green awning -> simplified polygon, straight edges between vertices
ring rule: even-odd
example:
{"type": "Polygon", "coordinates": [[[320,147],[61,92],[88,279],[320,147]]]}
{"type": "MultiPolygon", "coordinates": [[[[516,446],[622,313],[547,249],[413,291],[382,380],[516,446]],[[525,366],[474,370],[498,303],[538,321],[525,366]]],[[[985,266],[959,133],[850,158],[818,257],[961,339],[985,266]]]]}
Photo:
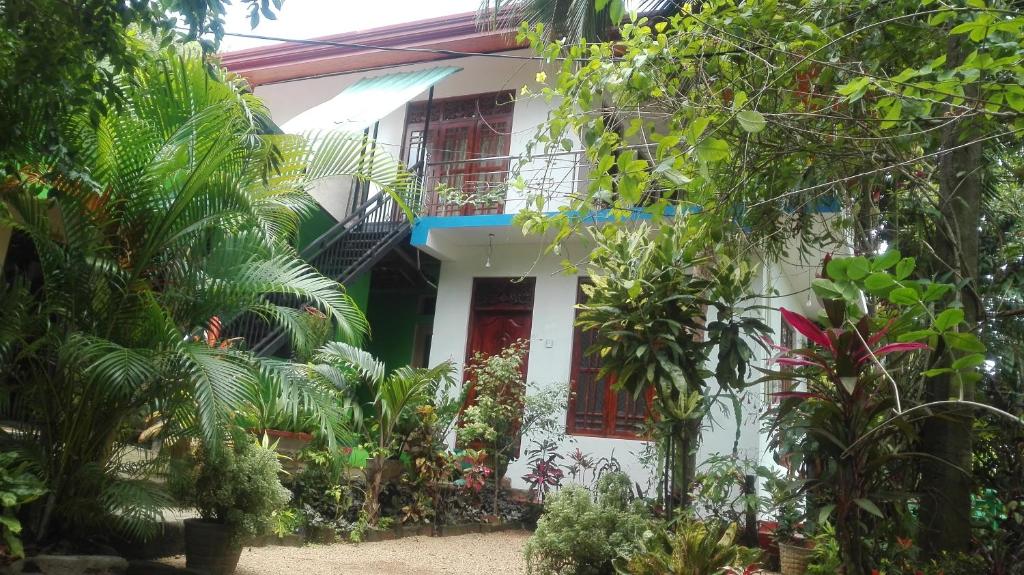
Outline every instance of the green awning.
{"type": "Polygon", "coordinates": [[[436,83],[461,69],[457,67],[436,67],[428,69],[390,74],[363,78],[331,99],[300,114],[285,123],[282,127],[287,133],[296,133],[321,130],[335,130],[353,132],[361,131],[408,102],[436,83]]]}

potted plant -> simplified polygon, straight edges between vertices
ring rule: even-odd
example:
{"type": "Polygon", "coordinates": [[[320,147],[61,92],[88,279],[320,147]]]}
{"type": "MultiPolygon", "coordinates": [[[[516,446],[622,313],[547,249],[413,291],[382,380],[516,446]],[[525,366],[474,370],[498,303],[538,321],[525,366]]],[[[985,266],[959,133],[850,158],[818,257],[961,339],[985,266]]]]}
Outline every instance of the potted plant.
{"type": "Polygon", "coordinates": [[[281,465],[276,454],[271,446],[243,439],[230,446],[221,446],[215,451],[205,447],[198,448],[177,465],[171,479],[171,489],[183,507],[194,508],[199,514],[199,518],[185,520],[185,542],[187,567],[207,572],[211,575],[230,575],[234,571],[240,556],[243,539],[268,532],[272,524],[274,512],[283,508],[292,495],[280,482],[281,465]]]}
{"type": "Polygon", "coordinates": [[[800,530],[800,514],[794,502],[790,501],[780,505],[777,517],[777,524],[774,533],[779,550],[780,571],[782,575],[804,575],[811,557],[812,550],[808,545],[807,539],[800,530]]]}

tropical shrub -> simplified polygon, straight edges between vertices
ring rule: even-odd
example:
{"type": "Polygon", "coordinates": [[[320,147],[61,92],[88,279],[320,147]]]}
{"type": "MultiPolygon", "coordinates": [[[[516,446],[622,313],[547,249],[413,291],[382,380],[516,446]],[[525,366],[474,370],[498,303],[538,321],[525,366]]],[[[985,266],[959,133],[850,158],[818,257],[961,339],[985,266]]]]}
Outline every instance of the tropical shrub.
{"type": "Polygon", "coordinates": [[[734,523],[702,522],[686,518],[679,520],[671,532],[661,530],[644,532],[637,551],[616,560],[616,569],[619,573],[631,575],[719,575],[725,573],[745,573],[748,566],[755,565],[760,561],[762,551],[741,546],[736,543],[738,524],[734,523]]]}
{"type": "Polygon", "coordinates": [[[289,477],[286,485],[293,493],[292,505],[300,512],[306,528],[331,531],[336,535],[350,530],[357,521],[364,502],[365,484],[361,477],[366,467],[369,454],[362,446],[342,447],[334,451],[308,448],[299,454],[298,461],[303,464],[300,472],[289,477]]]}
{"type": "Polygon", "coordinates": [[[434,399],[445,394],[452,385],[453,366],[449,361],[430,368],[401,367],[386,375],[384,364],[367,352],[349,344],[334,342],[325,345],[314,353],[314,362],[294,371],[297,376],[305,375],[333,382],[343,393],[345,407],[352,410],[355,430],[369,453],[366,469],[367,479],[364,507],[366,521],[371,525],[376,523],[381,513],[381,495],[385,487],[384,476],[386,461],[397,457],[407,435],[415,428],[418,408],[432,404],[434,399]],[[365,397],[369,397],[368,405],[363,406],[365,397]]]}
{"type": "Polygon", "coordinates": [[[810,562],[808,563],[806,575],[833,575],[842,569],[842,560],[834,528],[826,521],[818,526],[819,531],[813,538],[813,542],[810,562]]]}
{"type": "MultiPolygon", "coordinates": [[[[63,127],[75,166],[44,158],[22,164],[0,189],[0,228],[10,228],[21,249],[7,257],[4,282],[14,286],[5,299],[0,324],[10,318],[19,329],[0,333],[4,366],[0,378],[3,417],[27,422],[16,439],[37,449],[41,474],[48,487],[41,523],[32,526],[44,536],[78,538],[112,526],[137,537],[151,532],[168,500],[157,485],[146,481],[154,466],[123,463],[123,446],[134,439],[128,423],[148,416],[155,421],[151,437],[169,439],[195,433],[212,445],[224,440],[223,429],[233,413],[246,407],[265,365],[245,350],[247,341],[225,345],[218,332],[243,313],[254,313],[283,328],[298,348],[310,337],[302,317],[312,308],[326,316],[340,336],[356,342],[365,330],[365,319],[341,286],[299,259],[292,244],[301,218],[317,206],[307,191],[321,178],[358,173],[362,139],[329,133],[312,138],[277,133],[265,108],[242,80],[209,63],[196,45],[167,49],[117,81],[125,101],[94,118],[76,117],[63,127]]],[[[330,439],[342,414],[313,381],[282,377],[285,395],[315,409],[319,430],[330,439]]],[[[377,167],[386,187],[398,168],[381,158],[377,167]]]]}
{"type": "Polygon", "coordinates": [[[577,485],[569,485],[546,499],[543,512],[533,536],[528,541],[524,549],[528,573],[540,575],[598,575],[614,573],[612,562],[620,555],[630,555],[637,551],[643,533],[651,528],[653,519],[650,511],[644,502],[633,498],[630,478],[623,473],[607,473],[598,480],[595,493],[577,485]]]}
{"type": "Polygon", "coordinates": [[[579,307],[578,324],[583,330],[597,330],[597,341],[586,353],[601,355],[600,377],[615,375],[615,386],[637,397],[653,391],[654,438],[666,440],[666,453],[672,453],[670,504],[686,504],[696,467],[696,456],[704,418],[719,401],[732,408],[737,424],[741,421],[740,396],[753,354],[745,336],[759,336],[769,332],[767,325],[747,312],[751,304],[750,284],[756,269],[711,240],[712,231],[682,213],[654,228],[646,223],[628,229],[613,226],[589,231],[596,245],[589,259],[590,284],[582,286],[589,299],[579,307]],[[719,390],[711,393],[708,382],[712,375],[717,379],[719,390]],[[713,373],[709,368],[713,353],[718,361],[713,373]],[[718,314],[714,321],[708,321],[711,308],[718,314]]]}
{"type": "Polygon", "coordinates": [[[792,372],[771,374],[773,378],[802,380],[807,388],[776,394],[781,399],[771,433],[774,445],[803,476],[803,492],[809,496],[808,522],[833,521],[843,565],[847,573],[867,573],[884,556],[887,539],[905,535],[912,521],[905,503],[913,484],[904,478],[915,476],[910,460],[916,432],[905,418],[909,414],[931,407],[927,404],[907,405],[921,379],[949,376],[959,386],[969,386],[981,378],[976,369],[984,360],[984,347],[973,334],[960,331],[965,312],[957,308],[941,309],[940,300],[953,289],[952,285],[908,279],[916,264],[893,250],[871,259],[861,257],[832,259],[825,264],[826,277],[814,281],[814,290],[823,300],[824,312],[820,322],[783,308],[783,319],[808,340],[808,348],[780,349],[775,363],[793,368],[792,372]],[[956,356],[949,366],[929,369],[911,354],[924,350],[938,350],[956,356]],[[861,295],[867,293],[880,299],[873,307],[866,310],[861,295]]]}
{"type": "Polygon", "coordinates": [[[501,479],[510,461],[519,457],[521,438],[530,435],[536,440],[557,437],[564,432],[563,417],[568,387],[559,385],[528,391],[524,375],[524,362],[529,349],[529,341],[520,340],[492,355],[477,353],[465,367],[466,379],[469,384],[469,406],[463,411],[457,433],[458,440],[466,445],[478,442],[491,458],[490,466],[494,471],[493,507],[497,510],[501,479]]]}
{"type": "Polygon", "coordinates": [[[270,446],[257,443],[249,439],[244,439],[231,448],[222,448],[216,451],[201,447],[197,448],[186,459],[175,462],[170,484],[177,501],[184,507],[195,509],[203,520],[218,522],[230,526],[238,537],[264,534],[278,524],[277,514],[284,510],[292,495],[280,482],[281,466],[278,456],[270,446]]]}
{"type": "Polygon", "coordinates": [[[17,559],[25,555],[21,539],[22,524],[17,515],[20,507],[37,499],[45,493],[45,488],[42,482],[30,469],[27,462],[16,452],[0,452],[0,545],[0,565],[6,564],[7,560],[17,559]]]}
{"type": "Polygon", "coordinates": [[[530,448],[526,450],[525,454],[528,458],[529,472],[521,478],[529,484],[529,492],[532,498],[542,503],[549,492],[556,490],[560,487],[565,474],[558,462],[563,458],[557,450],[557,442],[547,441],[533,442],[530,448]]]}
{"type": "Polygon", "coordinates": [[[781,480],[775,471],[753,460],[734,455],[724,455],[715,453],[707,457],[698,468],[694,483],[691,498],[693,510],[697,518],[725,524],[736,523],[742,525],[747,517],[771,516],[777,511],[779,502],[772,496],[772,489],[767,489],[768,494],[759,494],[755,486],[748,483],[748,477],[760,480],[767,486],[772,486],[781,480]]]}

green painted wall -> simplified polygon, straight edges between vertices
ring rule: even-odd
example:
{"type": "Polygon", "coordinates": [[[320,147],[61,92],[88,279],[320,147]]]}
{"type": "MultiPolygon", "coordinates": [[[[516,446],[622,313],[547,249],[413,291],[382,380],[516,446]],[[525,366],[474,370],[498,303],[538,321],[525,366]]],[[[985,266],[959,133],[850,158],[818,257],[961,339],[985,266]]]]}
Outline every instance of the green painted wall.
{"type": "Polygon", "coordinates": [[[350,282],[346,287],[348,295],[353,298],[355,302],[366,315],[368,312],[368,306],[370,291],[371,273],[365,273],[354,280],[350,282]]]}
{"type": "Polygon", "coordinates": [[[337,221],[325,210],[319,205],[317,211],[303,219],[300,223],[298,237],[298,248],[300,251],[323,234],[327,232],[337,221]]]}
{"type": "Polygon", "coordinates": [[[433,315],[419,315],[420,292],[375,291],[370,293],[367,316],[371,327],[371,339],[365,348],[385,363],[389,371],[409,364],[412,360],[415,341],[416,325],[430,325],[433,320],[433,315]]]}

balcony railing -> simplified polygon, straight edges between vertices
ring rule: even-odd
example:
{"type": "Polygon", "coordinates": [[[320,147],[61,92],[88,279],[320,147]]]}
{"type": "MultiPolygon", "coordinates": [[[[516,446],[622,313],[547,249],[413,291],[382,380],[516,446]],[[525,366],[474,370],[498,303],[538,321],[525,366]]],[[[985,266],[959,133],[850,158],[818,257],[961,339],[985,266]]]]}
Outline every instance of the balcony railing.
{"type": "Polygon", "coordinates": [[[526,162],[515,156],[505,156],[427,163],[424,178],[421,214],[432,216],[495,214],[518,211],[521,205],[508,205],[514,202],[522,203],[527,196],[542,195],[549,206],[567,202],[570,196],[576,193],[585,176],[579,151],[533,158],[526,162]]]}

